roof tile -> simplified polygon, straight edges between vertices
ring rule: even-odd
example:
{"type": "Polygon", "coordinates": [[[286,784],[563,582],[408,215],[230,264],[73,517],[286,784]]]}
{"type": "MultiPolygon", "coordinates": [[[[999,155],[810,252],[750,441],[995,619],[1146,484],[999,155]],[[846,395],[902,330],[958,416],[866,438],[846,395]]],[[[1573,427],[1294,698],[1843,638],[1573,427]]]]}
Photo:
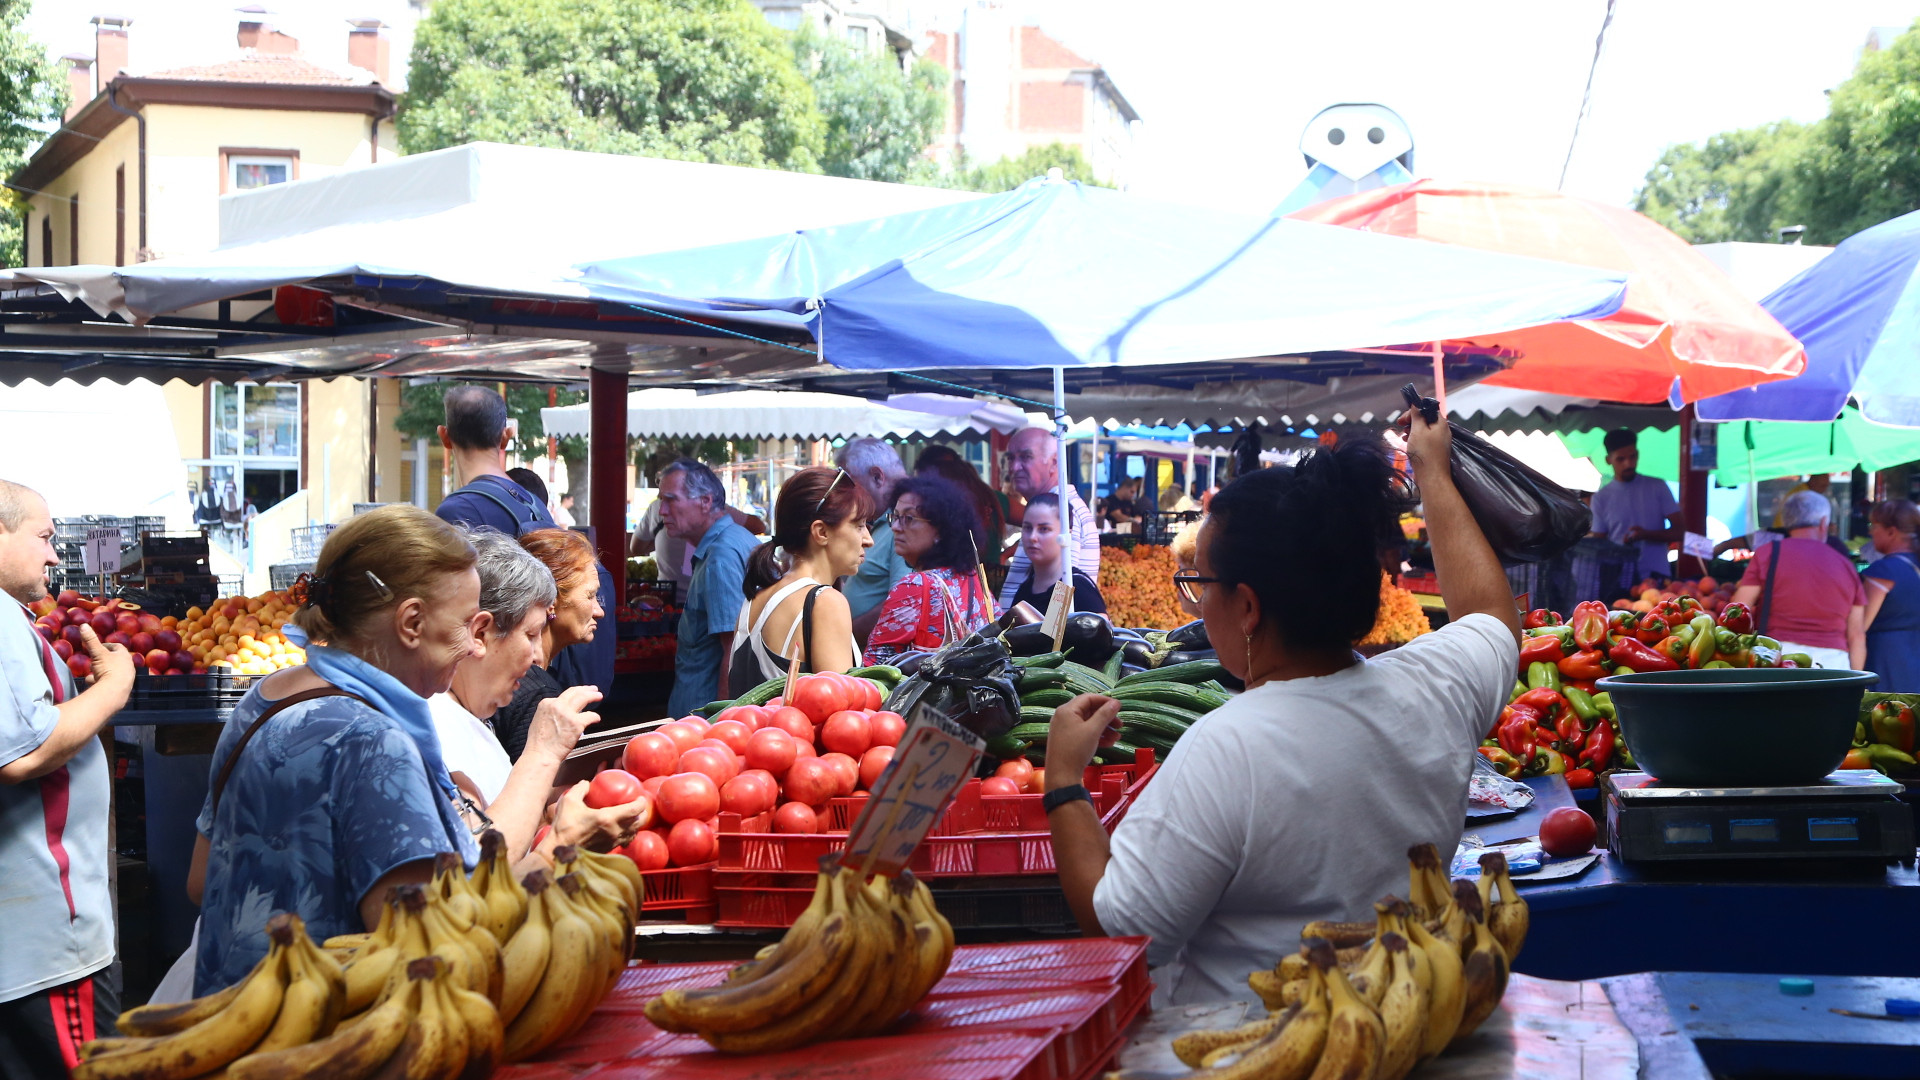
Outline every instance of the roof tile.
{"type": "Polygon", "coordinates": [[[142,73],[135,77],[157,79],[285,85],[336,85],[341,86],[370,85],[375,81],[371,73],[355,68],[338,69],[313,62],[297,55],[259,53],[247,49],[240,57],[215,63],[142,73]]]}

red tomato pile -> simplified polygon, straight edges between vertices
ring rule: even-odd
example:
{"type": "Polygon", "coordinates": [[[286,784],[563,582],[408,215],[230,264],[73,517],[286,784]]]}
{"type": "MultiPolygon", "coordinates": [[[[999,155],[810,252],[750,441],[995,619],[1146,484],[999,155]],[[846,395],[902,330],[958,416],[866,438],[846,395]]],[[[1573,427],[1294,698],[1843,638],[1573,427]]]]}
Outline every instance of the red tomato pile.
{"type": "Polygon", "coordinates": [[[904,718],[880,709],[884,695],[876,682],[825,672],[796,679],[790,703],[776,697],[765,706],[734,706],[718,713],[710,721],[691,715],[630,739],[623,756],[624,770],[653,801],[656,821],[622,850],[644,871],[695,865],[717,858],[718,815],[725,811],[747,818],[771,812],[774,832],[813,833],[827,831],[829,800],[870,790],[880,777],[905,731],[904,718]]]}

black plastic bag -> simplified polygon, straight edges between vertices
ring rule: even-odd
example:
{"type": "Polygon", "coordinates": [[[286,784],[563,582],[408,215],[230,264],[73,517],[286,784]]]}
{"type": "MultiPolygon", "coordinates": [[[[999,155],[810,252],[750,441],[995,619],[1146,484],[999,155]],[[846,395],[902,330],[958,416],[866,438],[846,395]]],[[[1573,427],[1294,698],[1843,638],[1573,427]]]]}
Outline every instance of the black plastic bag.
{"type": "Polygon", "coordinates": [[[976,634],[925,657],[915,672],[889,695],[885,707],[912,722],[916,710],[929,708],[988,742],[1006,732],[1018,722],[1021,701],[1015,683],[1018,670],[1000,636],[1002,626],[991,624],[976,634]]]}
{"type": "MultiPolygon", "coordinates": [[[[1576,493],[1558,485],[1487,442],[1477,434],[1449,421],[1452,437],[1451,472],[1455,484],[1497,556],[1504,562],[1536,562],[1550,559],[1567,550],[1591,531],[1592,514],[1576,493]]],[[[1418,407],[1429,424],[1438,422],[1438,401],[1420,396],[1411,382],[1401,390],[1410,407],[1418,407]]]]}

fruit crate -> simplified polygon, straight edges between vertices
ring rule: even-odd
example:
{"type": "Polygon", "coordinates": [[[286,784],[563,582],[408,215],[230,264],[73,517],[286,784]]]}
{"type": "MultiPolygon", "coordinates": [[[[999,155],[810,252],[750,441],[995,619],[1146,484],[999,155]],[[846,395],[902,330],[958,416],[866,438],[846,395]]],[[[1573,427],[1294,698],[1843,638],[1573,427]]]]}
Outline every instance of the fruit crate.
{"type": "Polygon", "coordinates": [[[655,870],[643,873],[644,894],[641,921],[660,921],[705,924],[715,920],[714,877],[715,862],[690,867],[655,870]]]}
{"type": "MultiPolygon", "coordinates": [[[[951,836],[985,832],[1041,832],[1050,831],[1041,795],[981,796],[979,779],[965,783],[930,835],[951,836]]],[[[1104,824],[1110,815],[1124,814],[1123,806],[1133,800],[1158,770],[1153,749],[1140,747],[1132,763],[1088,766],[1083,781],[1104,824]]],[[[867,800],[856,797],[839,797],[829,801],[829,829],[842,832],[849,830],[867,800]]]]}
{"type": "Polygon", "coordinates": [[[258,676],[217,672],[198,674],[164,675],[141,675],[136,678],[125,709],[141,711],[163,711],[188,709],[231,708],[244,697],[258,676]]]}

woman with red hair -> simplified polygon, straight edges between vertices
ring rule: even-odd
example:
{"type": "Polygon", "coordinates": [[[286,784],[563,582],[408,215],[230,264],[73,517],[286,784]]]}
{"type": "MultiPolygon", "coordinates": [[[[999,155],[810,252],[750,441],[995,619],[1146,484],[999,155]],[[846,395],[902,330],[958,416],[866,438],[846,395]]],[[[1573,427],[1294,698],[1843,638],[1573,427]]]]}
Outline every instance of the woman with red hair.
{"type": "Polygon", "coordinates": [[[542,633],[540,653],[515,690],[512,700],[492,716],[490,723],[510,758],[517,760],[525,746],[529,727],[541,702],[558,696],[565,690],[547,669],[553,657],[571,645],[592,641],[604,612],[598,598],[599,582],[593,547],[581,533],[556,528],[535,530],[522,535],[519,542],[553,573],[558,591],[542,633]]]}

